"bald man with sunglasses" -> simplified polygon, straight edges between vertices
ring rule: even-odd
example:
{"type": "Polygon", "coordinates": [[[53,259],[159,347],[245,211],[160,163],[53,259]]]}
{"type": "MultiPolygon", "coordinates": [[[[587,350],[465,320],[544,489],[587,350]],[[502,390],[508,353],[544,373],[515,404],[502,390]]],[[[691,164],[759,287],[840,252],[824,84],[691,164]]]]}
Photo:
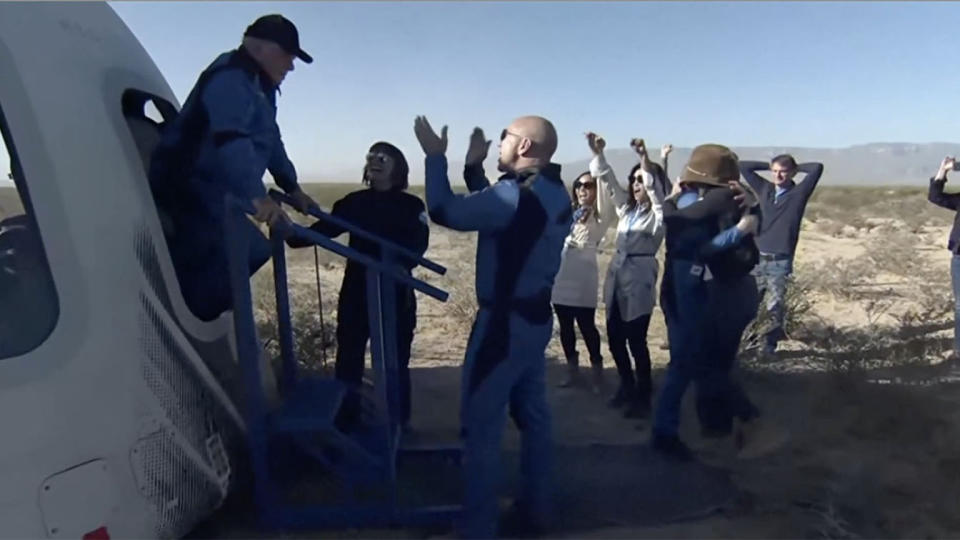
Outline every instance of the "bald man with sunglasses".
{"type": "Polygon", "coordinates": [[[497,499],[502,435],[508,409],[522,436],[521,469],[523,482],[520,494],[500,532],[512,535],[542,534],[549,519],[549,500],[552,459],[551,419],[545,390],[545,350],[552,336],[551,290],[560,265],[562,246],[572,224],[571,200],[560,177],[560,166],[550,162],[558,144],[554,126],[541,116],[518,117],[501,133],[498,168],[503,174],[494,185],[486,179],[481,165],[490,145],[478,127],[472,134],[466,160],[465,178],[470,194],[454,194],[450,186],[445,155],[447,146],[446,125],[438,137],[424,116],[415,120],[415,133],[426,155],[426,201],[430,217],[438,224],[459,231],[478,231],[476,291],[479,308],[469,341],[463,370],[461,406],[462,435],[465,443],[464,472],[466,489],[460,535],[471,538],[490,538],[497,534],[498,508],[497,499]]]}

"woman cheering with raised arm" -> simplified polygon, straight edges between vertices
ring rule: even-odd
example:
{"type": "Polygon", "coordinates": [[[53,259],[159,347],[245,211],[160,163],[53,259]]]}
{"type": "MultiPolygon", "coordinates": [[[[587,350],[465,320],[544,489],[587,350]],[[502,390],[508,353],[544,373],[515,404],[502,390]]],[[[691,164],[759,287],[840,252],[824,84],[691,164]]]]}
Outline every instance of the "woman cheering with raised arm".
{"type": "Polygon", "coordinates": [[[656,285],[659,268],[655,255],[663,240],[662,192],[654,187],[656,181],[661,181],[662,169],[647,159],[645,151],[641,153],[641,162],[628,173],[629,189],[622,189],[604,156],[605,140],[594,133],[587,133],[587,141],[594,156],[590,164],[590,174],[600,180],[600,188],[612,201],[618,220],[616,236],[616,251],[608,268],[603,291],[607,314],[608,345],[617,367],[620,378],[620,387],[610,401],[612,408],[625,407],[624,416],[632,418],[642,418],[649,415],[652,390],[650,357],[647,345],[647,336],[652,310],[656,300],[656,285]],[[636,369],[635,374],[627,350],[628,343],[636,369]]]}
{"type": "Polygon", "coordinates": [[[568,366],[569,376],[560,387],[578,386],[582,384],[574,327],[575,320],[590,354],[593,390],[599,393],[603,386],[603,368],[600,347],[600,336],[595,324],[595,313],[598,301],[598,291],[599,287],[597,255],[599,246],[606,232],[618,219],[609,193],[602,190],[598,192],[597,179],[588,172],[582,172],[575,181],[572,188],[573,224],[564,244],[561,263],[552,291],[552,303],[559,322],[561,343],[568,366]]]}

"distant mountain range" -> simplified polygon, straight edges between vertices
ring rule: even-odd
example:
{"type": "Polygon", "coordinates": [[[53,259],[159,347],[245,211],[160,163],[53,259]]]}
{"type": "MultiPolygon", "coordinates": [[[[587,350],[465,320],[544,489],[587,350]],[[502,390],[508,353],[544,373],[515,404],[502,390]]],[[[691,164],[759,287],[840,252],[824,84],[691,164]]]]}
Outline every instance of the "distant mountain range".
{"type": "MultiPolygon", "coordinates": [[[[831,185],[923,185],[936,171],[941,160],[948,155],[960,155],[960,143],[871,143],[843,148],[763,147],[732,147],[741,159],[758,160],[767,160],[780,153],[790,153],[800,162],[811,161],[822,162],[826,168],[821,183],[831,185]]],[[[638,161],[631,148],[607,149],[606,156],[621,181],[629,170],[638,161]]],[[[677,176],[688,159],[692,149],[677,147],[669,157],[668,173],[672,179],[677,176]]],[[[575,161],[562,163],[562,176],[567,183],[573,182],[574,176],[588,169],[589,157],[575,161]]],[[[423,184],[422,157],[412,158],[408,156],[411,168],[410,180],[412,184],[423,184]]],[[[496,170],[496,145],[491,145],[491,154],[485,162],[485,169],[492,181],[500,174],[496,170]]],[[[451,182],[455,185],[462,183],[463,160],[459,159],[450,163],[451,182]]],[[[334,176],[345,181],[354,181],[356,171],[334,176]]],[[[659,144],[648,143],[655,160],[659,162],[659,144]]]]}

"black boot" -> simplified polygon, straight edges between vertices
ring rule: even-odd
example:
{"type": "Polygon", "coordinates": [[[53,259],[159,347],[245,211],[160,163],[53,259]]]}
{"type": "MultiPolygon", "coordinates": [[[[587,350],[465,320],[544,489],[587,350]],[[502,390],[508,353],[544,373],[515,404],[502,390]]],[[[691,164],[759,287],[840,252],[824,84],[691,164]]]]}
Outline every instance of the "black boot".
{"type": "Polygon", "coordinates": [[[591,362],[591,374],[592,392],[598,395],[603,393],[606,388],[603,365],[602,364],[602,358],[597,362],[591,362]]]}
{"type": "Polygon", "coordinates": [[[558,385],[561,388],[569,388],[583,386],[583,381],[582,376],[579,370],[579,366],[575,358],[572,361],[568,358],[567,369],[568,373],[566,379],[558,385]]]}
{"type": "Polygon", "coordinates": [[[636,419],[644,419],[649,418],[651,410],[649,395],[643,395],[638,392],[629,401],[623,414],[625,418],[636,419]]]}
{"type": "Polygon", "coordinates": [[[613,396],[608,402],[608,406],[612,408],[619,408],[624,406],[627,402],[628,398],[627,391],[626,392],[625,387],[622,382],[613,396]]]}

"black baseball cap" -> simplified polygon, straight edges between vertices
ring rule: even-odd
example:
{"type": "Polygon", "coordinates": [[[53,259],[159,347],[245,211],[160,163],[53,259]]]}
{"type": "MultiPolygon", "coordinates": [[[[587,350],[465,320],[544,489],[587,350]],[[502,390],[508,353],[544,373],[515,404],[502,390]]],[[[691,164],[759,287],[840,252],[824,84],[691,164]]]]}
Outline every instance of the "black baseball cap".
{"type": "Polygon", "coordinates": [[[245,30],[244,36],[248,36],[273,41],[288,53],[296,56],[306,63],[312,63],[314,58],[300,48],[298,32],[294,24],[280,14],[271,14],[259,18],[245,30]]]}

